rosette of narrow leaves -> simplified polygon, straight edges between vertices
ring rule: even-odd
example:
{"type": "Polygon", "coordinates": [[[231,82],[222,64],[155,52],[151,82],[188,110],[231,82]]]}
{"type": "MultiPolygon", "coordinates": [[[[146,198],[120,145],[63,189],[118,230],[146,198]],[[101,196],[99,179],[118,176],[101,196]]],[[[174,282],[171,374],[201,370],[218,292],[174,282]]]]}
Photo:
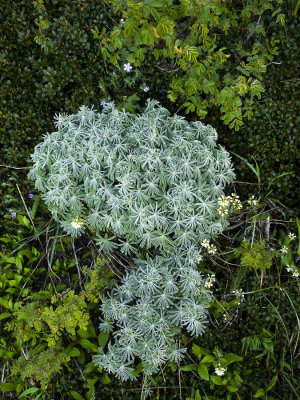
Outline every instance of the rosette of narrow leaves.
{"type": "Polygon", "coordinates": [[[205,282],[197,271],[185,263],[175,263],[176,257],[173,257],[173,262],[163,257],[157,256],[153,259],[149,258],[145,261],[139,259],[135,260],[138,270],[133,270],[124,277],[120,285],[114,288],[110,295],[102,299],[101,309],[105,319],[100,325],[100,329],[105,332],[113,332],[113,323],[117,328],[113,334],[113,339],[108,345],[108,350],[106,354],[99,348],[100,354],[93,358],[96,365],[100,364],[102,368],[114,374],[122,380],[134,379],[133,374],[135,361],[139,360],[146,375],[150,375],[159,371],[160,367],[167,361],[180,361],[187,349],[179,347],[176,338],[181,329],[185,328],[188,332],[197,336],[202,334],[205,328],[207,312],[207,304],[210,299],[210,294],[205,288],[205,282]]]}
{"type": "Polygon", "coordinates": [[[43,197],[55,220],[59,222],[65,231],[75,236],[80,235],[87,226],[94,231],[100,248],[103,252],[112,253],[117,250],[126,255],[133,255],[142,247],[150,250],[154,254],[167,254],[176,249],[182,255],[189,254],[190,263],[194,265],[199,257],[197,248],[204,239],[222,231],[226,225],[226,219],[217,214],[218,206],[217,199],[221,196],[226,185],[232,181],[234,176],[229,155],[223,147],[216,145],[217,133],[211,126],[206,126],[199,122],[189,122],[177,115],[173,116],[155,100],[148,100],[146,108],[141,115],[133,115],[116,109],[113,103],[107,104],[101,113],[83,106],[77,114],[68,115],[62,114],[56,117],[57,131],[46,135],[43,142],[36,146],[33,156],[34,165],[29,174],[30,178],[34,179],[36,188],[43,193],[43,197]],[[86,222],[78,229],[72,228],[72,220],[82,218],[86,222]]]}

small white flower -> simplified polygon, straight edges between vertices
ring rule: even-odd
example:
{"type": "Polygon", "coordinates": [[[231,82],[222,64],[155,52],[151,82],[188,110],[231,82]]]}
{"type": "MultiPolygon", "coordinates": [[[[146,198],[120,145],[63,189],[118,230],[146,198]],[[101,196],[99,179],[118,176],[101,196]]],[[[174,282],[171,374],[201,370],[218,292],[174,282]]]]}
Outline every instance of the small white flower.
{"type": "Polygon", "coordinates": [[[250,197],[248,201],[247,201],[249,205],[254,207],[255,206],[258,204],[258,200],[256,199],[255,199],[254,195],[250,197]]]}
{"type": "Polygon", "coordinates": [[[144,92],[148,92],[150,89],[150,88],[146,86],[143,90],[144,92]]]}
{"type": "Polygon", "coordinates": [[[227,323],[231,320],[231,316],[229,314],[225,313],[224,315],[223,313],[223,320],[226,324],[227,323]]]}
{"type": "Polygon", "coordinates": [[[215,368],[215,371],[216,375],[221,376],[223,376],[225,373],[225,368],[222,368],[219,364],[218,367],[215,368]]]}
{"type": "Polygon", "coordinates": [[[124,24],[125,22],[123,18],[121,18],[120,22],[124,24]]]}
{"type": "Polygon", "coordinates": [[[129,63],[125,64],[124,65],[124,69],[125,71],[130,72],[130,71],[132,68],[131,64],[129,63]]]}
{"type": "Polygon", "coordinates": [[[76,217],[76,218],[72,220],[71,224],[73,228],[78,229],[82,227],[84,223],[84,221],[78,217],[76,217]]]}
{"type": "Polygon", "coordinates": [[[220,207],[217,211],[219,215],[224,217],[228,215],[228,209],[224,207],[220,207]]]}
{"type": "Polygon", "coordinates": [[[288,272],[292,272],[293,271],[293,267],[289,265],[287,265],[286,268],[288,272]]]}
{"type": "Polygon", "coordinates": [[[208,253],[213,255],[216,254],[217,250],[216,246],[212,245],[211,244],[208,248],[208,253]]]}
{"type": "Polygon", "coordinates": [[[287,265],[286,268],[288,272],[291,272],[293,277],[299,277],[300,274],[299,273],[295,266],[287,265]]]}
{"type": "Polygon", "coordinates": [[[201,244],[202,247],[208,248],[210,245],[208,240],[206,239],[204,239],[201,244]]]}
{"type": "Polygon", "coordinates": [[[209,275],[207,280],[205,284],[205,288],[208,289],[210,289],[212,287],[216,280],[215,277],[214,273],[213,275],[209,275]]]}
{"type": "Polygon", "coordinates": [[[232,292],[236,297],[237,305],[240,305],[244,298],[244,294],[242,290],[243,289],[235,289],[237,290],[233,290],[232,292]]]}
{"type": "Polygon", "coordinates": [[[292,241],[296,239],[296,235],[292,234],[294,233],[289,233],[288,236],[289,240],[292,241]]]}
{"type": "Polygon", "coordinates": [[[223,195],[218,199],[218,203],[220,206],[227,207],[229,205],[230,201],[230,196],[228,196],[223,195]]]}
{"type": "Polygon", "coordinates": [[[283,246],[280,251],[281,251],[282,254],[284,254],[288,253],[288,248],[285,246],[283,246]]]}

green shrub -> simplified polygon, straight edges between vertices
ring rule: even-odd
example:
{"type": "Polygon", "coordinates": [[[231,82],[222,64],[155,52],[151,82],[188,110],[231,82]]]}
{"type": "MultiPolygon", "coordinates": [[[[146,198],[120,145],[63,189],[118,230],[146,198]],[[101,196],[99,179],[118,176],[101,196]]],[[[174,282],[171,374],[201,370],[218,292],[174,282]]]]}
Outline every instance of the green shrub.
{"type": "Polygon", "coordinates": [[[30,2],[22,0],[16,2],[2,3],[0,7],[4,22],[1,26],[1,62],[2,66],[1,113],[0,143],[4,150],[3,159],[7,163],[23,165],[29,157],[30,151],[42,135],[54,126],[52,122],[54,112],[75,110],[82,103],[92,104],[95,102],[100,103],[101,91],[97,88],[99,77],[106,73],[99,46],[92,38],[90,30],[92,24],[106,24],[108,18],[105,4],[93,2],[89,5],[71,1],[54,0],[50,3],[41,1],[30,2]]]}
{"type": "MultiPolygon", "coordinates": [[[[131,22],[119,23],[123,12],[131,11],[125,8],[115,13],[115,6],[104,2],[77,3],[70,0],[37,1],[29,4],[26,0],[15,1],[0,5],[4,23],[0,26],[2,51],[1,56],[2,72],[0,145],[2,149],[2,162],[12,165],[25,165],[34,146],[46,132],[54,130],[53,115],[57,112],[76,112],[81,104],[98,108],[101,101],[113,100],[117,107],[130,112],[141,111],[144,107],[145,99],[150,96],[158,100],[171,111],[183,112],[188,103],[182,94],[174,104],[167,97],[172,79],[182,79],[186,72],[178,64],[179,71],[172,71],[174,61],[183,62],[187,56],[178,54],[173,47],[174,58],[171,62],[171,71],[162,54],[157,61],[148,55],[151,50],[146,44],[148,59],[127,73],[122,65],[129,62],[126,47],[117,50],[123,58],[118,61],[119,67],[103,59],[103,51],[113,56],[111,44],[105,47],[103,42],[108,41],[111,33],[119,29],[123,38],[123,31],[131,22]],[[150,92],[143,92],[146,87],[150,88],[150,92]]],[[[292,172],[276,182],[273,195],[292,208],[297,206],[299,176],[296,166],[299,137],[296,130],[299,102],[294,96],[299,85],[296,75],[299,56],[299,33],[297,29],[297,15],[292,13],[295,7],[294,1],[282,2],[276,16],[271,9],[265,9],[260,18],[256,13],[270,5],[270,1],[265,1],[256,9],[254,4],[227,3],[220,8],[210,8],[215,2],[205,2],[205,10],[215,16],[206,25],[211,25],[207,37],[214,42],[214,33],[217,33],[214,54],[223,46],[227,47],[224,53],[232,54],[220,67],[222,72],[205,78],[209,82],[218,82],[219,88],[212,93],[202,87],[197,89],[198,94],[192,94],[190,103],[196,103],[195,112],[190,108],[189,119],[199,119],[196,112],[201,94],[203,110],[208,107],[205,122],[217,128],[221,141],[227,149],[241,155],[249,154],[255,157],[261,169],[262,183],[268,184],[274,176],[284,172],[292,172]],[[250,121],[243,117],[243,124],[236,135],[220,121],[221,114],[229,111],[220,111],[220,104],[213,103],[222,85],[230,88],[230,83],[225,82],[225,69],[234,81],[242,73],[236,69],[238,62],[233,52],[247,37],[247,32],[252,31],[259,18],[259,25],[247,43],[251,51],[239,61],[243,62],[247,57],[253,58],[263,51],[267,42],[274,41],[279,53],[274,59],[278,64],[268,65],[261,82],[265,90],[260,100],[251,99],[250,94],[235,92],[236,98],[241,97],[243,105],[233,112],[240,113],[239,108],[247,107],[254,114],[250,121]],[[256,55],[251,55],[254,43],[259,41],[263,44],[256,55]],[[276,21],[280,14],[285,14],[286,22],[282,27],[281,17],[276,21]],[[224,29],[227,22],[233,24],[226,34],[224,29]],[[286,191],[294,194],[285,201],[286,191]],[[267,31],[266,37],[262,37],[262,30],[267,31]],[[226,17],[226,7],[230,12],[226,17]]],[[[244,163],[235,160],[239,181],[253,180],[244,163]]],[[[159,1],[157,7],[152,7],[150,3],[144,6],[156,15],[170,11],[170,3],[159,1]]],[[[180,15],[172,15],[179,25],[174,24],[173,35],[177,28],[182,29],[192,17],[187,15],[185,22],[180,15]]],[[[187,29],[179,40],[189,46],[188,39],[195,40],[187,29]]],[[[188,2],[182,2],[181,13],[187,12],[188,2]]],[[[248,186],[239,189],[240,194],[249,194],[248,186]]],[[[206,45],[201,42],[195,46],[205,50],[206,45]]],[[[156,23],[154,17],[149,16],[150,26],[156,23]]],[[[204,10],[198,2],[195,10],[204,10]]],[[[156,46],[157,51],[164,52],[163,48],[156,46]]],[[[190,71],[193,62],[188,61],[190,71]]],[[[1,178],[8,172],[2,171],[1,178]]],[[[161,38],[154,38],[162,44],[161,38]]],[[[234,120],[238,121],[240,117],[236,115],[234,120]]],[[[173,4],[174,10],[180,6],[173,4]]],[[[205,52],[203,57],[211,57],[205,52]]],[[[182,82],[185,86],[189,79],[182,82]]]]}
{"type": "Polygon", "coordinates": [[[159,69],[169,84],[168,97],[172,102],[176,102],[186,113],[195,112],[202,120],[210,109],[216,106],[220,109],[221,119],[231,128],[238,130],[244,119],[250,119],[253,114],[254,100],[261,97],[264,87],[261,81],[267,67],[278,53],[278,40],[271,36],[269,28],[274,22],[284,25],[285,17],[281,12],[280,1],[256,1],[237,7],[234,2],[223,4],[218,0],[196,1],[186,0],[178,2],[163,0],[147,0],[143,2],[134,2],[126,0],[111,0],[112,12],[118,17],[122,14],[122,18],[114,28],[106,34],[105,26],[100,32],[97,26],[93,32],[96,39],[102,40],[102,56],[115,65],[131,63],[137,68],[143,65],[148,65],[159,69]],[[267,24],[270,20],[270,25],[267,30],[267,24]]]}

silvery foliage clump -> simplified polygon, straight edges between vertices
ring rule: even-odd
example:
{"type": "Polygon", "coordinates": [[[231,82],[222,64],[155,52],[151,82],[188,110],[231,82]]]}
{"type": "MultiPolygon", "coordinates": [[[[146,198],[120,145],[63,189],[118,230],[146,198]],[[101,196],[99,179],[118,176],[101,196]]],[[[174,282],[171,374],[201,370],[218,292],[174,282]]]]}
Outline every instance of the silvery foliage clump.
{"type": "Polygon", "coordinates": [[[65,231],[75,236],[81,234],[83,229],[77,229],[72,226],[72,221],[79,217],[85,219],[88,226],[96,231],[98,244],[103,252],[109,253],[117,249],[126,255],[137,254],[140,248],[157,249],[161,254],[171,252],[175,249],[180,249],[194,266],[199,256],[198,246],[206,238],[221,232],[227,224],[226,220],[218,215],[218,198],[222,195],[225,185],[231,182],[234,177],[229,156],[224,147],[216,146],[217,132],[210,126],[205,126],[200,122],[189,122],[177,115],[173,116],[157,102],[149,99],[145,111],[137,116],[118,111],[112,103],[106,105],[102,114],[83,106],[76,115],[59,115],[56,122],[57,132],[46,135],[42,143],[36,146],[32,159],[35,164],[28,176],[35,180],[35,187],[43,193],[43,197],[55,220],[59,222],[65,231]]]}
{"type": "Polygon", "coordinates": [[[114,322],[118,329],[114,335],[114,344],[109,344],[108,354],[100,354],[98,360],[104,369],[115,373],[123,380],[133,377],[130,372],[136,357],[143,361],[145,374],[150,374],[167,360],[179,360],[184,351],[177,347],[175,338],[180,328],[185,328],[194,335],[202,334],[206,310],[204,304],[208,301],[209,295],[196,268],[201,258],[201,242],[218,234],[227,226],[226,219],[218,214],[218,198],[222,196],[224,189],[234,178],[230,157],[224,148],[216,145],[217,133],[211,126],[206,126],[199,122],[189,122],[177,115],[173,116],[155,100],[148,100],[146,108],[142,114],[136,115],[118,111],[112,103],[105,104],[102,114],[83,106],[76,115],[59,115],[56,119],[57,131],[45,136],[44,141],[37,146],[32,157],[35,164],[29,175],[35,182],[54,218],[68,234],[79,236],[88,226],[94,233],[99,249],[108,256],[118,253],[131,260],[133,256],[138,269],[132,270],[107,298],[103,298],[102,309],[105,319],[100,329],[111,330],[114,322]],[[145,315],[141,322],[137,318],[143,307],[145,315]],[[152,255],[145,262],[145,251],[152,255]],[[178,317],[184,309],[185,319],[178,317]],[[171,280],[168,290],[165,282],[171,280]],[[149,353],[142,347],[148,345],[149,353]]]}
{"type": "Polygon", "coordinates": [[[116,287],[109,296],[102,300],[102,310],[105,319],[100,325],[100,329],[105,332],[113,332],[113,322],[120,328],[114,332],[114,344],[109,343],[106,355],[100,350],[100,355],[94,357],[94,362],[109,372],[113,373],[122,380],[135,379],[132,374],[135,357],[141,361],[145,375],[151,375],[159,371],[160,366],[168,361],[180,362],[186,352],[186,348],[180,348],[176,340],[182,328],[197,336],[203,333],[205,329],[207,310],[207,304],[210,299],[210,294],[204,287],[205,282],[198,271],[175,257],[164,257],[158,256],[144,260],[135,260],[138,269],[131,272],[124,277],[121,284],[116,287]]]}

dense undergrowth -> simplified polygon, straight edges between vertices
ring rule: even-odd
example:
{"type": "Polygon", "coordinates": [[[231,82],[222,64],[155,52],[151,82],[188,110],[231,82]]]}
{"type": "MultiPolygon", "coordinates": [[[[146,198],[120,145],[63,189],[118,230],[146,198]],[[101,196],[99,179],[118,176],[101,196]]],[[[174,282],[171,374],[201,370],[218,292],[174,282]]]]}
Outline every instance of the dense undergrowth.
{"type": "Polygon", "coordinates": [[[209,306],[210,318],[209,329],[198,340],[181,333],[180,342],[189,349],[189,356],[179,363],[170,362],[145,384],[140,364],[135,371],[137,382],[124,384],[94,365],[92,359],[99,346],[105,348],[110,334],[99,331],[99,303],[102,295],[114,285],[125,272],[120,252],[112,259],[99,253],[96,243],[89,235],[74,239],[63,233],[52,219],[39,197],[30,198],[20,191],[26,206],[17,197],[18,181],[6,181],[6,190],[11,190],[19,204],[16,217],[12,217],[6,234],[1,237],[1,349],[4,398],[18,398],[25,390],[29,398],[99,398],[119,398],[124,395],[129,398],[139,399],[142,391],[152,390],[151,398],[203,398],[213,399],[232,398],[237,395],[242,399],[261,397],[271,399],[297,399],[297,346],[299,331],[299,320],[297,314],[299,307],[299,270],[295,267],[299,256],[299,226],[292,220],[289,211],[263,197],[263,192],[255,193],[249,204],[245,201],[241,212],[229,218],[231,224],[214,243],[217,249],[216,254],[206,253],[198,268],[208,280],[213,296],[209,306]],[[225,376],[217,376],[215,368],[226,368],[225,376]]]}
{"type": "MultiPolygon", "coordinates": [[[[156,60],[146,39],[143,61],[134,44],[131,48],[126,41],[134,34],[134,30],[114,48],[108,43],[113,29],[128,30],[131,24],[120,20],[130,18],[131,9],[114,10],[110,2],[20,0],[0,4],[4,22],[1,26],[1,128],[0,290],[0,399],[15,399],[140,399],[148,395],[150,399],[219,400],[239,399],[292,400],[299,399],[299,287],[300,223],[298,218],[299,174],[297,167],[299,139],[297,128],[299,113],[297,62],[299,56],[298,1],[224,2],[230,28],[225,35],[222,12],[199,47],[207,57],[216,33],[218,48],[223,44],[231,55],[217,73],[230,75],[219,78],[212,72],[210,78],[219,89],[203,88],[189,89],[176,99],[170,97],[170,86],[178,78],[184,86],[184,60],[192,67],[194,39],[183,27],[194,18],[186,14],[182,20],[175,15],[173,29],[181,32],[174,61],[170,52],[164,55],[159,36],[164,34],[164,26],[160,24],[155,41],[160,59],[156,60]],[[102,299],[118,285],[131,268],[121,251],[108,255],[100,251],[93,231],[86,230],[84,235],[74,238],[67,234],[52,216],[46,204],[26,176],[32,165],[29,155],[45,133],[54,131],[53,116],[59,112],[75,113],[82,104],[100,109],[105,102],[114,101],[118,109],[133,113],[142,111],[148,98],[159,100],[163,106],[190,121],[202,120],[217,129],[220,143],[231,153],[237,177],[226,192],[240,195],[242,209],[225,217],[230,224],[203,249],[203,258],[196,267],[212,294],[208,309],[209,321],[202,337],[192,337],[182,330],[178,335],[178,345],[188,349],[183,359],[165,362],[157,373],[145,378],[142,363],[135,365],[132,374],[137,380],[124,382],[92,362],[100,347],[105,354],[114,335],[99,329],[102,299]],[[251,64],[253,77],[265,62],[269,64],[258,79],[262,87],[260,98],[243,92],[243,79],[235,93],[253,114],[249,120],[244,116],[237,132],[232,120],[225,124],[222,118],[230,110],[220,111],[219,96],[223,88],[233,86],[237,68],[243,60],[251,64]],[[261,41],[268,48],[255,50],[255,43],[261,41]],[[205,115],[197,110],[203,95],[202,109],[209,112],[205,115]],[[252,62],[272,51],[271,58],[252,62]],[[246,40],[249,46],[242,50],[237,47],[246,40]],[[110,58],[120,54],[117,66],[110,58]],[[123,66],[129,62],[133,69],[126,71],[123,66]],[[274,40],[272,50],[265,44],[274,40]]],[[[143,18],[143,28],[157,28],[156,12],[164,13],[168,4],[188,4],[188,1],[146,0],[145,5],[154,9],[148,20],[147,11],[143,18]]]]}

